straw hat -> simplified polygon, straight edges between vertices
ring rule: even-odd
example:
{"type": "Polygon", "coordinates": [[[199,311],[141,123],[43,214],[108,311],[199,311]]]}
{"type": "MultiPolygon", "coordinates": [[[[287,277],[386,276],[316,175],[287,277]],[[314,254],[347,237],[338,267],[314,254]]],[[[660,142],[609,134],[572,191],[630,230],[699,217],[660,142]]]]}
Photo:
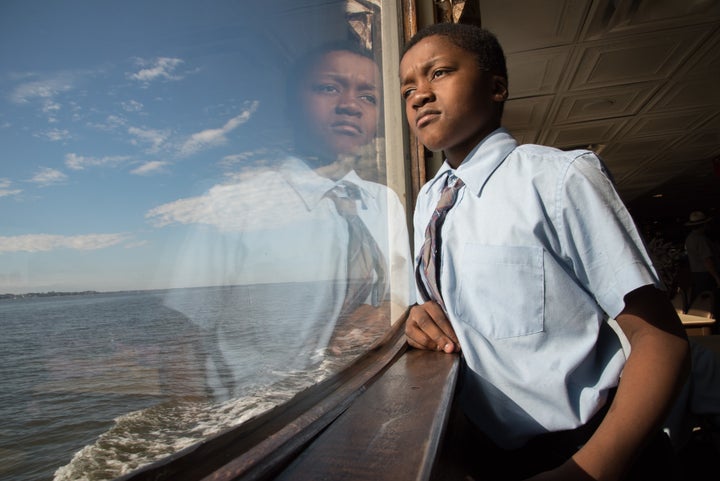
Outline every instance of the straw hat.
{"type": "Polygon", "coordinates": [[[684,224],[687,226],[694,226],[703,224],[711,220],[710,218],[706,216],[703,212],[699,211],[690,212],[689,221],[684,224]]]}

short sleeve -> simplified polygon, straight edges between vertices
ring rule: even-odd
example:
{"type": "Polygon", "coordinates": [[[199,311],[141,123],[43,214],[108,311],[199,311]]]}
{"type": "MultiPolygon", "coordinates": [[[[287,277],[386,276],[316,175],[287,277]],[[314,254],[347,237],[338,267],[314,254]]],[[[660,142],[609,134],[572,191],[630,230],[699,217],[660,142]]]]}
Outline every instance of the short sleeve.
{"type": "Polygon", "coordinates": [[[578,156],[569,163],[557,186],[556,218],[564,257],[578,280],[609,316],[614,317],[623,311],[625,294],[645,285],[662,286],[640,235],[631,216],[618,195],[600,159],[590,152],[578,156]]]}

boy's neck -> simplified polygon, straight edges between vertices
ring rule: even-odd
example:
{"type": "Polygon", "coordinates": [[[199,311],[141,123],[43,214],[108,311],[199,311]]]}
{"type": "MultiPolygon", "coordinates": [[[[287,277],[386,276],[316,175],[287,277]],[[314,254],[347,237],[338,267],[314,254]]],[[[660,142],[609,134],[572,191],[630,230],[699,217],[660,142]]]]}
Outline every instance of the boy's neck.
{"type": "Polygon", "coordinates": [[[338,181],[344,177],[352,170],[352,166],[346,163],[339,160],[333,163],[314,168],[312,169],[319,175],[325,177],[334,181],[338,181]]]}
{"type": "Polygon", "coordinates": [[[456,169],[475,151],[476,147],[486,139],[501,126],[499,122],[497,124],[493,123],[485,128],[478,131],[469,141],[462,145],[456,147],[452,149],[446,150],[444,152],[446,162],[454,169],[456,169]]]}

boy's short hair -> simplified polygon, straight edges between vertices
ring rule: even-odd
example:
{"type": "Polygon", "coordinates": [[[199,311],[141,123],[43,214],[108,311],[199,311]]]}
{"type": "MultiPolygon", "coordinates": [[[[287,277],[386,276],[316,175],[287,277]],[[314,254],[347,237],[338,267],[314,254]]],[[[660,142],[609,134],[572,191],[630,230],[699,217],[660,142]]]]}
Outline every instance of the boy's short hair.
{"type": "Polygon", "coordinates": [[[508,80],[505,56],[502,47],[494,34],[487,30],[471,24],[453,23],[439,23],[427,26],[421,29],[408,41],[404,47],[402,55],[419,42],[425,38],[435,35],[446,36],[454,45],[474,54],[481,68],[493,74],[501,76],[508,80]]]}

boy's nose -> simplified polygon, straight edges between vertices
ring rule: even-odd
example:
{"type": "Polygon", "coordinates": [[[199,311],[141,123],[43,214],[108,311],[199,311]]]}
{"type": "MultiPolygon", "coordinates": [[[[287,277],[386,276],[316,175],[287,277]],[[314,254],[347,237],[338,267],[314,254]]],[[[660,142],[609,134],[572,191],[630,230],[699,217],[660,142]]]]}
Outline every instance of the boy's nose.
{"type": "Polygon", "coordinates": [[[418,108],[433,100],[434,96],[431,90],[426,86],[422,85],[418,85],[413,93],[411,98],[411,102],[413,107],[418,108]]]}
{"type": "Polygon", "coordinates": [[[362,115],[362,111],[359,105],[358,99],[352,95],[347,95],[345,94],[340,97],[336,106],[336,112],[342,114],[358,116],[362,115]]]}

